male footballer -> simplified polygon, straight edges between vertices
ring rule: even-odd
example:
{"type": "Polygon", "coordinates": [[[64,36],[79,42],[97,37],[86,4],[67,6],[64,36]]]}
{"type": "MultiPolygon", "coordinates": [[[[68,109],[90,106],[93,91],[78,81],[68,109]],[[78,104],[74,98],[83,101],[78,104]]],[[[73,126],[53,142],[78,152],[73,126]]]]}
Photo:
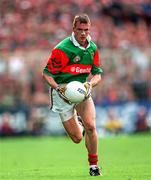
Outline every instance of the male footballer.
{"type": "Polygon", "coordinates": [[[91,92],[92,88],[98,84],[101,80],[101,75],[103,71],[100,64],[99,53],[96,44],[91,40],[90,33],[91,22],[87,14],[79,14],[74,17],[73,26],[73,30],[71,36],[66,38],[54,47],[49,58],[46,66],[43,71],[43,77],[50,86],[51,106],[52,110],[59,113],[61,120],[66,131],[68,135],[74,143],[80,143],[83,137],[82,133],[83,131],[80,124],[78,120],[78,116],[81,117],[85,132],[85,144],[88,152],[89,174],[92,176],[98,176],[102,175],[100,169],[98,165],[98,138],[96,128],[96,115],[95,108],[93,100],[91,96],[91,92]],[[84,101],[83,101],[78,104],[71,103],[64,93],[66,84],[72,81],[78,81],[84,84],[87,90],[84,101]],[[91,78],[88,83],[87,77],[88,78],[91,73],[91,78]]]}

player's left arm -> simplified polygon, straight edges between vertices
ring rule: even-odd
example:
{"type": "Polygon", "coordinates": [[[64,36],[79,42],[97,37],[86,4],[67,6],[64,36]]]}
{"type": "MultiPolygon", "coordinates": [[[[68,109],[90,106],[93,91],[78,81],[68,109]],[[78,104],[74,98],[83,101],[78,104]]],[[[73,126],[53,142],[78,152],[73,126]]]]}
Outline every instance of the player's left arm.
{"type": "Polygon", "coordinates": [[[92,73],[92,77],[90,81],[91,86],[94,87],[101,81],[101,76],[103,73],[102,64],[101,66],[101,61],[99,53],[99,50],[97,49],[94,56],[92,68],[91,73],[92,73]]]}
{"type": "Polygon", "coordinates": [[[90,83],[92,88],[96,86],[101,80],[101,74],[95,74],[97,75],[93,75],[89,82],[90,83]]]}
{"type": "Polygon", "coordinates": [[[98,50],[96,50],[96,52],[94,56],[92,68],[91,72],[92,76],[89,82],[88,81],[84,83],[84,85],[87,90],[86,99],[91,96],[91,92],[92,88],[96,86],[101,80],[101,75],[103,72],[102,67],[101,69],[101,64],[98,50]]]}

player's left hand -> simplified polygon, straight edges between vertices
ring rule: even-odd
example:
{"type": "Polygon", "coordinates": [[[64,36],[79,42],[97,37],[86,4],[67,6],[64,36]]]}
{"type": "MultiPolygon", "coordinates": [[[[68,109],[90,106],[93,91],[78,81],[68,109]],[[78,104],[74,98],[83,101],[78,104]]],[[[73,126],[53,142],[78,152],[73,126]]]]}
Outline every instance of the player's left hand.
{"type": "Polygon", "coordinates": [[[58,86],[55,90],[56,90],[61,98],[67,103],[71,105],[72,103],[70,101],[65,95],[66,86],[62,87],[58,86]]]}
{"type": "Polygon", "coordinates": [[[85,99],[87,99],[91,96],[92,84],[89,82],[85,82],[84,85],[85,86],[87,93],[86,91],[85,99]]]}

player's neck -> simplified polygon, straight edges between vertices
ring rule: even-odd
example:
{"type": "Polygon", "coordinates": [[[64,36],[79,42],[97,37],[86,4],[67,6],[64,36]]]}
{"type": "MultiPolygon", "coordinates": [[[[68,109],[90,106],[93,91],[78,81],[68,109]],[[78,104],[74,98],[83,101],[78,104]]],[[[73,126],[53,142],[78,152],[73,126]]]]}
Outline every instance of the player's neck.
{"type": "Polygon", "coordinates": [[[86,41],[81,43],[80,45],[85,48],[88,46],[88,41],[86,39],[86,41]]]}

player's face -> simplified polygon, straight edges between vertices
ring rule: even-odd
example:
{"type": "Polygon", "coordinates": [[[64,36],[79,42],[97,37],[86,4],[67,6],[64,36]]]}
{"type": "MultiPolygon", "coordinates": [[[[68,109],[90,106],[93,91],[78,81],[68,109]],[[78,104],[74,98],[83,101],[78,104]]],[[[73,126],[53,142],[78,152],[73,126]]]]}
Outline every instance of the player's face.
{"type": "Polygon", "coordinates": [[[89,22],[88,24],[84,23],[77,22],[75,28],[74,26],[73,30],[75,37],[76,41],[77,40],[80,45],[84,46],[85,45],[87,36],[89,35],[90,26],[89,22]]]}

